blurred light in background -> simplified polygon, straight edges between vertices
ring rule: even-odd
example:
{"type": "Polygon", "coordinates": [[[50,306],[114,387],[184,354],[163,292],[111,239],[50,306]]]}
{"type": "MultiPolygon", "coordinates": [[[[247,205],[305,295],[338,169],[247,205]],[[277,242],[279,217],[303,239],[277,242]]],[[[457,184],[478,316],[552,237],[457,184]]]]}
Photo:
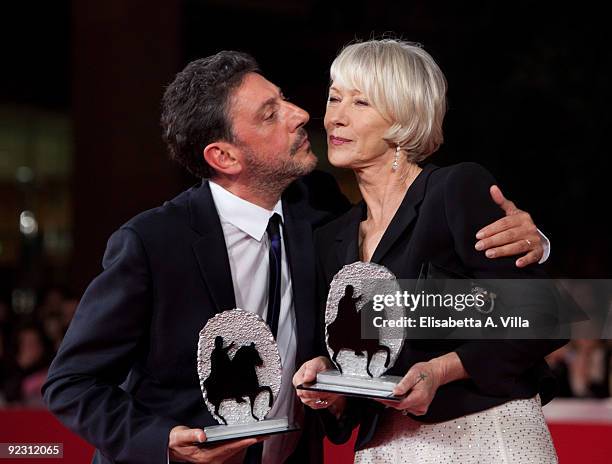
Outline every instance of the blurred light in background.
{"type": "Polygon", "coordinates": [[[34,215],[31,211],[21,211],[19,223],[20,232],[28,237],[32,237],[37,235],[38,231],[38,224],[34,215]]]}

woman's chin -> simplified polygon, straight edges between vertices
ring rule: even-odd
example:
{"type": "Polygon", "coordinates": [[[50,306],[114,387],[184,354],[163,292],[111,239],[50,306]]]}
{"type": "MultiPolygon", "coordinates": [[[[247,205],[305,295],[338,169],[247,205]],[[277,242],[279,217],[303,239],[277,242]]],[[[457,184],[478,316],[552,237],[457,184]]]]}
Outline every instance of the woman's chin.
{"type": "Polygon", "coordinates": [[[331,165],[337,168],[342,168],[351,169],[353,164],[353,159],[347,156],[340,156],[339,154],[328,151],[328,160],[331,165]]]}

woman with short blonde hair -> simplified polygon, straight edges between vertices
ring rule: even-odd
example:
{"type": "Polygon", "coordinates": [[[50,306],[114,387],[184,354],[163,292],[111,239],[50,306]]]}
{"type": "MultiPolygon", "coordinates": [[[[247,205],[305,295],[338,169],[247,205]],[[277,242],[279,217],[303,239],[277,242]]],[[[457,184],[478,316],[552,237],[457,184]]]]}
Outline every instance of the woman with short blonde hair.
{"type": "MultiPolygon", "coordinates": [[[[480,228],[503,215],[488,195],[495,180],[481,165],[466,162],[442,168],[426,163],[427,157],[436,151],[443,141],[442,126],[446,108],[446,79],[432,57],[418,45],[389,38],[352,44],[344,48],[331,66],[331,82],[324,124],[328,137],[328,156],[332,165],[354,170],[363,200],[350,211],[315,232],[315,246],[323,281],[329,285],[336,273],[345,265],[360,260],[384,265],[399,279],[417,279],[423,264],[434,264],[471,278],[542,278],[542,271],[536,266],[516,268],[512,258],[489,259],[475,249],[472,240],[480,228]]],[[[341,421],[327,430],[330,439],[338,444],[348,439],[354,426],[359,425],[355,461],[362,463],[497,463],[558,462],[540,406],[552,399],[554,379],[543,357],[564,344],[566,340],[406,340],[395,365],[386,374],[404,376],[392,393],[407,396],[398,402],[351,399],[329,393],[297,390],[302,402],[314,409],[328,409],[341,421]]],[[[313,381],[316,372],[332,367],[328,358],[319,357],[304,364],[294,378],[294,384],[313,381]]]]}
{"type": "Polygon", "coordinates": [[[330,72],[331,81],[346,88],[359,89],[384,118],[392,123],[388,131],[385,135],[385,139],[394,146],[399,145],[411,162],[418,163],[437,150],[443,141],[442,125],[446,110],[446,80],[442,72],[431,56],[416,43],[405,42],[387,39],[353,44],[346,46],[332,64],[330,72]]]}

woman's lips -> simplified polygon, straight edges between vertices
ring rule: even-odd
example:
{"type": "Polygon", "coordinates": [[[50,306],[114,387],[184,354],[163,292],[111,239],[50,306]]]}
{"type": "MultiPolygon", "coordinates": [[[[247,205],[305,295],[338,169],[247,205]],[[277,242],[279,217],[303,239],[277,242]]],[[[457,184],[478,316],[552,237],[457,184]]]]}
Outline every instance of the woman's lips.
{"type": "Polygon", "coordinates": [[[330,143],[337,146],[345,144],[352,141],[350,139],[346,139],[341,137],[333,136],[333,135],[329,137],[330,143]]]}

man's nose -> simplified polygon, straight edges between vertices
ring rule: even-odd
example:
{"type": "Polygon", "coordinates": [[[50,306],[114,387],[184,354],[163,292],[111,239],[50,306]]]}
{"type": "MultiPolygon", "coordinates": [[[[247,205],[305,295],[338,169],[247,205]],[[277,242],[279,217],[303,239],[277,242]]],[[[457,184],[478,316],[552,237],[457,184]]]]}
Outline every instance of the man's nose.
{"type": "Polygon", "coordinates": [[[291,123],[292,125],[291,130],[294,131],[307,124],[310,118],[309,113],[300,107],[291,103],[288,104],[291,105],[293,114],[292,113],[291,123]]]}

